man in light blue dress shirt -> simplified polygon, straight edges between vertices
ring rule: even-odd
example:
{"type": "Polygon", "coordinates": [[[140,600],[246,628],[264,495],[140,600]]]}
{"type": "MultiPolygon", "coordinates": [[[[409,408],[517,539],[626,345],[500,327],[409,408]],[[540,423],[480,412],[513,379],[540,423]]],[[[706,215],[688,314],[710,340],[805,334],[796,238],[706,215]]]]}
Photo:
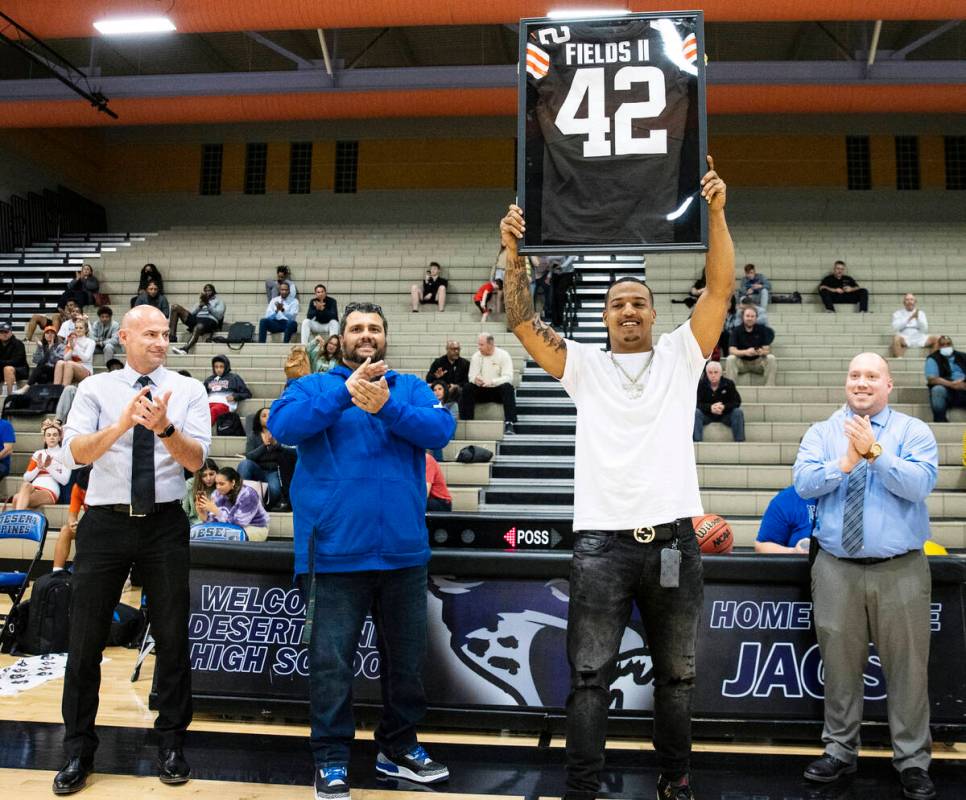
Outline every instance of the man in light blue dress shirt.
{"type": "Polygon", "coordinates": [[[922,549],[930,531],[926,500],[938,477],[938,452],[935,438],[927,423],[890,409],[887,401],[894,385],[885,359],[866,352],[852,359],[846,382],[846,405],[827,420],[813,425],[803,439],[794,468],[794,487],[802,498],[817,498],[818,524],[813,535],[821,546],[811,572],[815,627],[825,667],[825,754],[805,769],[806,779],[827,783],[856,770],[864,688],[863,675],[870,640],[876,645],[888,687],[888,718],[894,753],[893,764],[899,773],[905,797],[925,800],[937,796],[928,772],[931,756],[927,671],[930,637],[931,572],[922,549]]]}
{"type": "Polygon", "coordinates": [[[163,784],[187,782],[191,771],[181,747],[192,716],[190,667],[188,655],[189,567],[189,525],[181,504],[185,488],[183,469],[198,470],[207,455],[211,438],[207,393],[201,383],[164,368],[169,342],[169,322],[157,308],[139,305],[124,315],[119,334],[128,359],[124,369],[92,375],[80,384],[65,427],[64,458],[70,468],[93,463],[86,499],[89,508],[78,524],[72,588],[69,648],[63,691],[64,747],[67,763],[54,777],[53,792],[62,796],[82,790],[93,768],[98,739],[95,728],[101,672],[100,665],[114,610],[132,563],[139,566],[152,615],[152,633],[157,643],[156,664],[158,775],[163,784]]]}

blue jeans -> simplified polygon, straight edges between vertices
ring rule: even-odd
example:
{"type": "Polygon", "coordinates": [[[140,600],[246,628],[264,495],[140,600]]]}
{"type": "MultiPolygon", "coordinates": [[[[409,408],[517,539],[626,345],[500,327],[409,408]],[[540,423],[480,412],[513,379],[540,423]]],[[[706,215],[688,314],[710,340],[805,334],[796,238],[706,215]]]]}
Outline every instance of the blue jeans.
{"type": "Polygon", "coordinates": [[[297,329],[297,324],[294,320],[282,319],[274,319],[262,318],[259,323],[259,343],[265,343],[267,338],[268,333],[284,333],[284,342],[289,343],[293,335],[297,329]]]}
{"type": "Polygon", "coordinates": [[[693,434],[693,442],[702,442],[704,425],[713,422],[720,422],[730,427],[735,442],[745,442],[744,418],[742,408],[735,408],[730,412],[717,416],[704,413],[701,409],[696,409],[693,434]]]}
{"type": "Polygon", "coordinates": [[[278,469],[265,469],[255,462],[245,458],[238,466],[238,471],[243,480],[250,480],[268,483],[268,500],[269,506],[274,506],[282,499],[283,493],[280,474],[278,469]]]}
{"type": "Polygon", "coordinates": [[[566,649],[571,671],[571,689],[567,702],[567,800],[593,800],[599,788],[599,773],[603,769],[607,716],[611,698],[610,686],[615,676],[616,657],[635,602],[639,609],[652,662],[654,678],[654,744],[662,774],[673,778],[689,770],[691,743],[691,708],[695,674],[695,642],[703,601],[703,573],[699,546],[690,525],[677,542],[681,553],[679,587],[672,589],[660,587],[661,552],[670,542],[637,543],[631,536],[610,531],[583,531],[577,534],[573,549],[566,649]]]}
{"type": "MultiPolygon", "coordinates": [[[[348,763],[355,728],[352,706],[352,690],[355,654],[366,615],[371,612],[377,634],[383,707],[382,718],[374,733],[376,744],[388,757],[399,757],[417,744],[416,725],[423,718],[426,705],[422,674],[427,648],[427,567],[422,566],[392,570],[317,574],[315,584],[316,605],[311,635],[309,659],[311,747],[317,767],[348,763]]],[[[300,577],[303,593],[308,589],[307,575],[300,577]]]]}
{"type": "Polygon", "coordinates": [[[934,419],[934,422],[948,422],[947,409],[951,407],[966,407],[966,391],[951,389],[947,387],[936,385],[930,386],[930,403],[934,419]]]}

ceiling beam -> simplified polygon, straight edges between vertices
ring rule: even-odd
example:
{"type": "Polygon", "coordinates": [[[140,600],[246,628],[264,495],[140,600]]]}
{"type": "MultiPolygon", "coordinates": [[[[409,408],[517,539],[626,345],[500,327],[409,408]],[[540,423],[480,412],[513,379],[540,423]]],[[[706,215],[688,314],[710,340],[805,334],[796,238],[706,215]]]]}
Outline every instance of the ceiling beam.
{"type": "Polygon", "coordinates": [[[310,61],[296,54],[265,36],[255,31],[245,31],[245,35],[254,41],[271,50],[286,59],[296,64],[299,69],[316,69],[315,65],[310,61]]]}
{"type": "MultiPolygon", "coordinates": [[[[347,92],[396,90],[514,88],[517,80],[516,65],[453,67],[422,67],[383,69],[336,69],[331,77],[313,64],[313,69],[262,72],[243,72],[105,77],[92,81],[99,91],[112,98],[139,98],[218,95],[286,94],[304,92],[347,92]]],[[[966,84],[966,65],[965,61],[879,61],[870,75],[863,61],[725,62],[712,62],[708,68],[708,83],[714,85],[864,84],[870,85],[966,84]]],[[[67,99],[72,95],[59,81],[48,79],[0,80],[0,101],[67,99]]]]}
{"type": "Polygon", "coordinates": [[[956,27],[961,23],[961,20],[956,19],[948,21],[902,48],[893,52],[891,56],[892,59],[903,59],[910,53],[918,49],[956,27]]]}

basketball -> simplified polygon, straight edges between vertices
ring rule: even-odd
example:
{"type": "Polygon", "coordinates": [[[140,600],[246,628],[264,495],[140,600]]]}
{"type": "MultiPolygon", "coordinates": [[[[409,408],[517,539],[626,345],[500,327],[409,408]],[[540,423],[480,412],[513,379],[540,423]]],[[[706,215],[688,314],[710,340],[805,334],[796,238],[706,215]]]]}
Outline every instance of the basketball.
{"type": "Polygon", "coordinates": [[[713,514],[709,514],[704,516],[692,518],[692,522],[700,548],[703,553],[714,554],[731,553],[733,546],[733,533],[731,527],[722,517],[713,514]]]}

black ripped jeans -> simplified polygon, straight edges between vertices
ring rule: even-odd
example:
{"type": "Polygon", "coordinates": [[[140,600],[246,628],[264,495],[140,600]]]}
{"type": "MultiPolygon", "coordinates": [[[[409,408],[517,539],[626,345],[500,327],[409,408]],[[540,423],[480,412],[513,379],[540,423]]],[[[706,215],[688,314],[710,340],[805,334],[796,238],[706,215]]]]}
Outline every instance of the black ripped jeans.
{"type": "Polygon", "coordinates": [[[667,589],[660,586],[661,551],[670,542],[639,543],[630,536],[606,531],[582,531],[576,537],[571,571],[567,646],[571,675],[571,689],[567,702],[567,800],[593,800],[599,788],[599,774],[603,767],[610,688],[622,638],[635,602],[640,611],[654,672],[654,743],[662,775],[673,776],[688,772],[691,747],[691,707],[695,673],[695,642],[703,601],[703,573],[699,548],[692,529],[677,540],[681,555],[679,588],[667,589]]]}

